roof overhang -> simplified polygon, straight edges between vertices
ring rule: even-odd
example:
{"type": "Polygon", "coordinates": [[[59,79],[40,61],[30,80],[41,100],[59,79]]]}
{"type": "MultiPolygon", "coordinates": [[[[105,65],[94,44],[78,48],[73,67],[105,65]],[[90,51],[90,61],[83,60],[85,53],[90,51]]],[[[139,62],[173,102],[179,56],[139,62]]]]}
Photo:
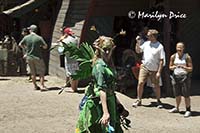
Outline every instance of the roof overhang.
{"type": "Polygon", "coordinates": [[[37,8],[43,4],[49,0],[30,0],[28,1],[23,4],[17,6],[8,10],[2,12],[10,16],[15,17],[20,17],[25,14],[31,11],[36,8],[37,8]]]}

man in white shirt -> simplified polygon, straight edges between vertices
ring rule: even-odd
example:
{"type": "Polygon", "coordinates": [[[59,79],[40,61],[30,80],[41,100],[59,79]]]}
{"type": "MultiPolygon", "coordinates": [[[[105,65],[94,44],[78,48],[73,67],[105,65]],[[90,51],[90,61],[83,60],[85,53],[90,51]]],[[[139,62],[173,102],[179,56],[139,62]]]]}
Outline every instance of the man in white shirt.
{"type": "Polygon", "coordinates": [[[140,67],[139,77],[138,81],[137,92],[137,98],[138,98],[133,104],[134,107],[141,105],[142,101],[142,97],[143,93],[144,85],[147,80],[147,78],[150,78],[156,93],[157,103],[157,107],[160,108],[162,107],[162,104],[160,100],[160,88],[159,81],[164,62],[165,56],[164,48],[162,44],[157,40],[158,32],[158,31],[154,29],[150,29],[147,34],[148,38],[148,41],[145,42],[141,45],[140,46],[141,43],[139,38],[136,38],[137,41],[135,49],[137,53],[142,53],[143,51],[143,56],[142,63],[140,67]]]}

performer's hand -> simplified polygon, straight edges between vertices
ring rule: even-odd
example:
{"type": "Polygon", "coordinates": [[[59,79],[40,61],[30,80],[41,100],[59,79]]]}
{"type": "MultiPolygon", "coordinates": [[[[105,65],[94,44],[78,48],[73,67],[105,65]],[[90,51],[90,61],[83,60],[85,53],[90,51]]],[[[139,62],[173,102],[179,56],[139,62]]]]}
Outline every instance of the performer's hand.
{"type": "Polygon", "coordinates": [[[104,113],[102,117],[99,122],[103,125],[108,125],[108,123],[110,119],[110,114],[108,113],[104,113]]]}

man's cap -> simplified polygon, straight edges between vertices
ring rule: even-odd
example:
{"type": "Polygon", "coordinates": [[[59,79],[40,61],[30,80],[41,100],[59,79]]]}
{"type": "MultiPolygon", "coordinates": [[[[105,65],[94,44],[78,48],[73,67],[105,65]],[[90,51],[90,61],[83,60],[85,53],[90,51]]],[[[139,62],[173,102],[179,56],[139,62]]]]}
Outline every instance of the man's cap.
{"type": "Polygon", "coordinates": [[[33,24],[34,25],[29,26],[28,29],[34,32],[38,31],[37,30],[37,26],[33,24]]]}
{"type": "Polygon", "coordinates": [[[71,28],[68,27],[64,29],[64,33],[69,35],[73,35],[74,34],[71,28]]]}

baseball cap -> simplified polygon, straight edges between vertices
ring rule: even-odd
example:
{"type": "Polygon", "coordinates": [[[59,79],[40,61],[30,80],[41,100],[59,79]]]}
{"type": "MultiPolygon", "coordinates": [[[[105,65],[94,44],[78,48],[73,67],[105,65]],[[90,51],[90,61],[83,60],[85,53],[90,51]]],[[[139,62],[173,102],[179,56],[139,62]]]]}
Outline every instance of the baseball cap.
{"type": "Polygon", "coordinates": [[[29,26],[28,29],[34,32],[38,31],[37,30],[37,26],[33,24],[34,25],[29,26]]]}
{"type": "Polygon", "coordinates": [[[74,34],[71,28],[68,27],[64,29],[64,33],[69,35],[73,35],[74,34]]]}

